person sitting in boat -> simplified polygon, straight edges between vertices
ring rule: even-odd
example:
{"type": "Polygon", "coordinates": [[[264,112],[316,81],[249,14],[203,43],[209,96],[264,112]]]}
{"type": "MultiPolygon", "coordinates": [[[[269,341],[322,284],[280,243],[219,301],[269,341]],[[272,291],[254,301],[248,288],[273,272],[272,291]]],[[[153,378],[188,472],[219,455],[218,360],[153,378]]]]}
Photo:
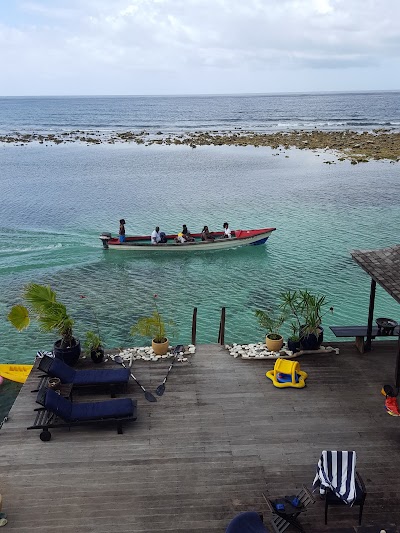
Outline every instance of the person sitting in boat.
{"type": "Polygon", "coordinates": [[[201,234],[201,240],[204,241],[214,241],[214,237],[209,231],[208,226],[204,226],[204,227],[201,234]]]}
{"type": "Polygon", "coordinates": [[[167,237],[165,233],[166,232],[160,232],[160,243],[167,243],[167,237]]]}
{"type": "Polygon", "coordinates": [[[157,226],[151,235],[151,244],[153,244],[155,245],[161,242],[160,228],[157,226]]]}
{"type": "Polygon", "coordinates": [[[232,236],[231,231],[227,222],[224,222],[223,226],[224,230],[224,238],[231,238],[232,236]]]}
{"type": "Polygon", "coordinates": [[[124,219],[120,219],[119,236],[119,242],[124,243],[126,239],[125,238],[125,221],[124,219]]]}
{"type": "Polygon", "coordinates": [[[175,237],[175,242],[179,244],[182,244],[186,242],[186,238],[182,232],[178,233],[177,237],[175,237]]]}
{"type": "Polygon", "coordinates": [[[195,239],[192,236],[189,231],[186,224],[183,224],[182,231],[182,233],[187,243],[188,242],[194,242],[195,239]]]}

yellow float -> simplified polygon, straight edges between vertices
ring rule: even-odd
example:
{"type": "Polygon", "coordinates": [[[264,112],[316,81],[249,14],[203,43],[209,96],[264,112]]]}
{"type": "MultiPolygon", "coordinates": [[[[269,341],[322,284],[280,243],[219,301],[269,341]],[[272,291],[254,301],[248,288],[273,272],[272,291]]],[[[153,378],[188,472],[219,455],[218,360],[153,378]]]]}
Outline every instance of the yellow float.
{"type": "Polygon", "coordinates": [[[34,365],[7,364],[0,364],[0,376],[9,380],[20,383],[25,383],[34,365]]]}
{"type": "Polygon", "coordinates": [[[300,370],[300,365],[298,361],[291,361],[279,358],[275,361],[274,369],[267,372],[266,375],[272,381],[274,386],[280,388],[290,387],[301,388],[305,387],[305,380],[309,375],[305,372],[300,370]]]}

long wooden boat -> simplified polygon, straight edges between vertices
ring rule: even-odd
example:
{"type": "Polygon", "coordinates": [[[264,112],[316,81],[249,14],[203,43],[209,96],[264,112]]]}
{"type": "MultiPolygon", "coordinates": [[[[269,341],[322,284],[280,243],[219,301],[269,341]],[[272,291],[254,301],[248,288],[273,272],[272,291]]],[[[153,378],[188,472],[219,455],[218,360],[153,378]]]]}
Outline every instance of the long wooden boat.
{"type": "Polygon", "coordinates": [[[277,228],[263,228],[265,229],[245,230],[238,230],[232,231],[232,238],[224,238],[224,232],[213,232],[214,241],[202,241],[200,233],[190,235],[194,238],[194,242],[189,242],[179,243],[175,242],[176,235],[166,235],[167,241],[166,243],[151,244],[151,236],[127,236],[125,242],[120,242],[118,237],[112,237],[110,233],[104,233],[99,236],[105,249],[130,250],[130,251],[155,253],[164,252],[191,252],[203,250],[211,251],[214,250],[224,250],[246,245],[261,245],[265,243],[271,234],[277,228]]]}
{"type": "Polygon", "coordinates": [[[0,376],[7,379],[20,383],[24,383],[28,377],[34,365],[7,364],[0,364],[0,376]]]}

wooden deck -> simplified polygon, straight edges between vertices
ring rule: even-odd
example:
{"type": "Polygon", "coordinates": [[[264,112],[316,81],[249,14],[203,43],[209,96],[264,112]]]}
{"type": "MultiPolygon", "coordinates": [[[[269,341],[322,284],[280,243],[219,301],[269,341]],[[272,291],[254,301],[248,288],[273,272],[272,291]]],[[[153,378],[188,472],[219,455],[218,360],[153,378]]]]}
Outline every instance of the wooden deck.
{"type": "MultiPolygon", "coordinates": [[[[340,354],[304,355],[298,360],[309,375],[306,389],[275,389],[264,373],[274,365],[272,361],[235,359],[217,345],[199,345],[190,365],[177,363],[169,378],[164,396],[155,404],[146,402],[139,388],[132,381],[127,394],[138,400],[138,421],[127,426],[123,435],[118,435],[114,428],[91,428],[53,429],[51,442],[40,442],[39,431],[26,429],[34,420],[35,395],[30,392],[37,384],[37,373],[32,373],[22,390],[0,434],[0,491],[3,496],[3,510],[8,513],[7,531],[22,533],[133,533],[171,532],[182,533],[223,533],[231,518],[240,511],[253,510],[263,512],[267,526],[270,518],[260,493],[275,497],[293,493],[304,483],[310,486],[314,477],[316,464],[323,449],[356,449],[359,470],[368,489],[362,529],[356,529],[358,509],[343,507],[330,509],[328,527],[323,524],[323,502],[319,500],[300,518],[305,530],[311,532],[379,532],[381,528],[391,533],[400,530],[400,419],[386,415],[380,389],[383,384],[393,382],[396,349],[392,342],[374,343],[374,352],[359,355],[352,344],[340,343],[340,354]]],[[[157,363],[135,363],[135,372],[145,386],[154,391],[168,367],[167,360],[157,363]]],[[[81,394],[74,401],[101,398],[81,394]]]]}

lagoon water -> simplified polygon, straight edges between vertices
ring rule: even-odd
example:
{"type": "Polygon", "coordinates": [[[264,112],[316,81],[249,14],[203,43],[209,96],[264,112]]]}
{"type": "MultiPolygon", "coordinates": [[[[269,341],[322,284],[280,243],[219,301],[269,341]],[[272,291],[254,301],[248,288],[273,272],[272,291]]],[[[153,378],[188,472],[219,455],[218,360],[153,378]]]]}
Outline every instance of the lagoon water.
{"type": "MultiPolygon", "coordinates": [[[[85,145],[81,144],[40,145],[32,143],[24,146],[0,145],[0,339],[0,362],[32,363],[37,349],[50,349],[54,337],[42,334],[34,326],[19,334],[5,321],[9,307],[20,300],[21,288],[28,282],[51,284],[76,321],[76,334],[81,337],[94,325],[90,307],[95,309],[107,347],[137,345],[146,341],[129,337],[129,328],[139,317],[152,312],[152,296],[157,293],[161,312],[176,322],[172,342],[190,342],[192,307],[198,306],[198,343],[217,342],[220,307],[227,306],[227,342],[258,342],[263,336],[254,319],[254,309],[273,306],[281,289],[308,288],[326,295],[328,304],[334,306],[334,316],[326,315],[324,325],[364,324],[368,316],[369,278],[351,259],[350,249],[392,246],[400,241],[399,165],[381,161],[352,166],[348,161],[339,162],[331,153],[246,147],[201,147],[122,144],[85,145]],[[127,234],[149,234],[157,224],[166,232],[178,232],[184,222],[193,233],[206,224],[215,231],[227,220],[233,230],[275,226],[277,228],[265,246],[243,248],[230,251],[152,257],[102,249],[98,236],[101,231],[118,232],[118,220],[125,217],[127,234]]],[[[135,118],[135,98],[79,99],[80,113],[76,112],[77,99],[0,99],[1,124],[4,131],[57,131],[79,128],[139,129],[174,131],[187,127],[192,131],[204,127],[211,130],[231,125],[232,106],[240,107],[240,97],[208,97],[208,106],[203,105],[201,118],[198,113],[198,98],[174,98],[163,113],[159,100],[145,97],[136,101],[139,118],[135,118]]],[[[326,121],[344,122],[360,108],[357,120],[368,123],[368,129],[376,123],[397,123],[400,93],[362,95],[335,95],[330,99],[314,98],[312,106],[308,95],[298,96],[296,109],[291,109],[291,120],[326,121]],[[388,100],[377,110],[370,101],[388,100]]],[[[245,117],[242,124],[238,112],[235,127],[254,129],[278,127],[280,110],[269,99],[249,96],[253,116],[242,102],[245,117]],[[254,119],[263,100],[270,122],[254,119]]],[[[377,290],[376,315],[398,318],[398,306],[381,289],[377,290]]],[[[326,340],[334,340],[326,326],[326,340]]]]}

